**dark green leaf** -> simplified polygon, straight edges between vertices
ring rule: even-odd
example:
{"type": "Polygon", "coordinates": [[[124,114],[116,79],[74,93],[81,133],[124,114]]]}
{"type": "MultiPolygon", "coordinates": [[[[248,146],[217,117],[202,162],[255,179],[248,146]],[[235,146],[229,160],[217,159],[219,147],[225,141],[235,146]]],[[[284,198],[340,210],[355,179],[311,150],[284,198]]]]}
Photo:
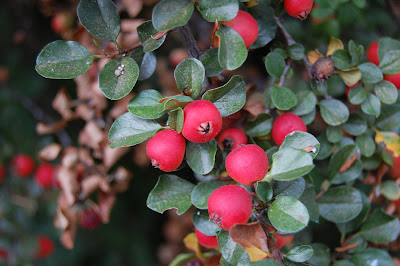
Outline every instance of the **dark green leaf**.
{"type": "Polygon", "coordinates": [[[374,140],[369,134],[365,133],[356,138],[356,143],[360,151],[363,156],[368,157],[372,156],[374,153],[376,148],[374,140]]]}
{"type": "Polygon", "coordinates": [[[367,240],[374,243],[387,243],[392,241],[396,239],[400,232],[400,224],[398,219],[387,214],[378,208],[372,215],[370,215],[362,226],[360,231],[360,235],[367,240]]]}
{"type": "Polygon", "coordinates": [[[398,95],[398,91],[396,87],[392,83],[385,80],[384,80],[374,85],[374,91],[376,95],[380,101],[385,104],[393,104],[397,101],[398,95]]]}
{"type": "Polygon", "coordinates": [[[202,88],[202,84],[204,80],[205,76],[205,70],[201,62],[194,58],[188,58],[179,63],[174,72],[175,80],[179,90],[182,92],[186,92],[191,91],[190,97],[195,98],[201,93],[202,88]]]}
{"type": "Polygon", "coordinates": [[[173,175],[161,175],[158,181],[153,189],[148,196],[147,201],[147,206],[154,211],[161,213],[168,209],[176,209],[179,216],[184,213],[189,209],[192,204],[190,198],[191,193],[194,187],[193,184],[177,176],[173,175]]]}
{"type": "Polygon", "coordinates": [[[314,121],[316,113],[316,108],[314,108],[313,111],[308,114],[301,116],[300,117],[303,121],[306,124],[304,125],[309,125],[314,121]]]}
{"type": "Polygon", "coordinates": [[[358,252],[352,256],[352,261],[357,265],[371,265],[394,266],[391,256],[384,250],[376,248],[368,248],[359,252],[358,252]]]}
{"type": "Polygon", "coordinates": [[[362,45],[358,45],[358,47],[353,40],[350,40],[348,44],[348,49],[352,59],[352,63],[357,65],[361,58],[364,53],[364,48],[362,45]]]}
{"type": "Polygon", "coordinates": [[[320,149],[318,154],[315,159],[318,160],[323,160],[329,157],[332,153],[335,146],[335,145],[328,141],[327,137],[325,132],[322,132],[320,136],[317,138],[320,144],[320,149]]]}
{"type": "Polygon", "coordinates": [[[369,201],[367,196],[363,193],[361,191],[362,204],[362,208],[361,212],[357,216],[357,217],[348,222],[342,223],[338,223],[336,224],[339,230],[342,234],[346,234],[351,232],[357,229],[363,222],[366,216],[369,213],[371,205],[369,201]]]}
{"type": "Polygon", "coordinates": [[[229,264],[236,265],[250,265],[250,259],[246,252],[240,245],[233,241],[229,235],[229,231],[221,230],[218,234],[217,236],[219,248],[220,248],[222,256],[229,264]]]}
{"type": "Polygon", "coordinates": [[[366,83],[377,83],[383,80],[383,74],[382,72],[375,64],[367,62],[367,63],[360,64],[358,67],[360,69],[362,77],[361,79],[366,83]]]}
{"type": "Polygon", "coordinates": [[[219,64],[218,59],[218,48],[211,48],[204,52],[200,58],[200,60],[202,63],[205,69],[205,75],[208,77],[212,77],[217,75],[220,74],[223,70],[219,64]]]}
{"type": "Polygon", "coordinates": [[[311,246],[307,245],[300,245],[302,246],[298,246],[292,249],[286,254],[286,258],[292,261],[297,262],[303,262],[309,259],[313,254],[313,249],[311,246]]]}
{"type": "Polygon", "coordinates": [[[216,236],[217,232],[221,230],[221,228],[212,221],[210,219],[209,214],[207,210],[196,210],[193,214],[192,218],[193,222],[193,225],[201,232],[206,235],[211,236],[216,236]]]}
{"type": "Polygon", "coordinates": [[[373,115],[376,117],[378,117],[380,116],[381,108],[381,103],[379,99],[373,94],[372,93],[368,93],[367,97],[364,100],[361,105],[361,107],[362,111],[366,114],[373,115]]]}
{"type": "Polygon", "coordinates": [[[204,19],[210,22],[221,21],[227,21],[231,20],[236,17],[239,9],[239,4],[238,0],[223,0],[219,1],[207,0],[202,0],[200,3],[199,10],[202,15],[204,19]]]}
{"type": "Polygon", "coordinates": [[[349,111],[346,105],[340,101],[336,99],[328,99],[326,100],[322,100],[320,103],[320,107],[321,115],[324,121],[328,124],[333,126],[337,126],[342,124],[346,122],[348,120],[349,116],[349,111]]]}
{"type": "Polygon", "coordinates": [[[309,213],[310,219],[311,220],[315,222],[318,222],[319,218],[319,210],[318,205],[316,201],[316,194],[315,190],[314,185],[312,185],[308,184],[305,190],[299,200],[305,205],[309,213]]]}
{"type": "Polygon", "coordinates": [[[77,42],[69,41],[62,41],[60,40],[47,44],[39,54],[36,60],[35,70],[43,77],[55,79],[69,79],[74,78],[88,71],[92,64],[95,57],[83,46],[77,42]]]}
{"type": "Polygon", "coordinates": [[[386,53],[383,58],[380,62],[379,67],[385,75],[386,74],[396,74],[400,72],[400,50],[393,50],[386,53]]]}
{"type": "Polygon", "coordinates": [[[242,38],[236,31],[229,27],[221,24],[216,32],[216,36],[218,36],[220,41],[218,52],[218,61],[221,67],[229,70],[233,70],[238,68],[244,63],[247,58],[247,49],[244,42],[242,38]]]}
{"type": "Polygon", "coordinates": [[[272,125],[273,119],[271,115],[263,113],[260,113],[254,120],[248,121],[246,125],[245,130],[246,135],[254,137],[263,136],[269,134],[272,128],[272,125]]]}
{"type": "Polygon", "coordinates": [[[384,56],[388,53],[393,50],[399,50],[400,48],[400,41],[393,39],[389,37],[383,37],[378,40],[378,55],[380,60],[382,60],[384,56]]]}
{"type": "Polygon", "coordinates": [[[168,126],[169,126],[180,134],[182,130],[183,127],[184,117],[183,109],[179,107],[179,108],[176,109],[169,112],[168,123],[167,122],[168,126]]]}
{"type": "Polygon", "coordinates": [[[348,96],[350,103],[355,104],[353,105],[358,105],[362,103],[364,101],[368,94],[366,90],[359,84],[351,89],[349,92],[348,96]]]}
{"type": "Polygon", "coordinates": [[[313,249],[313,256],[307,261],[313,265],[323,266],[327,266],[330,265],[330,260],[331,260],[330,256],[330,252],[329,247],[324,244],[320,243],[315,243],[311,244],[311,246],[313,249]]]}
{"type": "Polygon", "coordinates": [[[273,196],[273,190],[269,182],[257,182],[256,192],[258,197],[263,201],[267,202],[271,200],[273,196]]]}
{"type": "Polygon", "coordinates": [[[315,147],[315,151],[311,151],[309,154],[314,158],[316,157],[318,153],[320,148],[320,144],[318,140],[312,135],[310,133],[298,131],[294,131],[296,132],[287,135],[284,140],[280,147],[280,151],[281,150],[288,148],[288,147],[296,149],[303,149],[309,147],[315,147]]]}
{"type": "Polygon", "coordinates": [[[355,266],[354,263],[350,262],[352,261],[346,260],[336,260],[333,264],[333,266],[355,266]]]}
{"type": "Polygon", "coordinates": [[[295,60],[302,60],[304,56],[304,50],[305,52],[304,46],[298,43],[297,43],[290,45],[288,48],[288,53],[289,57],[295,60]]]}
{"type": "Polygon", "coordinates": [[[400,187],[392,180],[386,180],[381,184],[380,191],[384,196],[386,198],[392,201],[397,200],[400,198],[400,187]]]}
{"type": "Polygon", "coordinates": [[[215,162],[215,157],[217,150],[217,143],[214,139],[210,141],[205,143],[198,143],[188,142],[186,148],[186,159],[189,166],[193,171],[199,174],[204,175],[208,174],[213,169],[215,162]]]}
{"type": "Polygon", "coordinates": [[[78,6],[77,11],[78,18],[81,23],[91,35],[98,39],[111,42],[116,42],[118,36],[120,31],[121,25],[119,14],[117,9],[114,3],[110,0],[81,0],[78,6]]]}
{"type": "Polygon", "coordinates": [[[193,190],[191,195],[191,199],[194,206],[200,209],[207,209],[207,203],[208,199],[212,192],[218,188],[224,185],[226,185],[227,184],[216,180],[212,180],[210,181],[203,182],[197,185],[193,190]]]}
{"type": "Polygon", "coordinates": [[[257,23],[259,28],[259,32],[256,41],[252,44],[251,49],[255,49],[263,47],[273,40],[275,37],[277,26],[274,18],[275,14],[273,7],[267,6],[258,5],[253,7],[249,8],[249,13],[253,16],[257,23]]]}
{"type": "Polygon", "coordinates": [[[160,32],[167,31],[179,26],[183,26],[188,22],[191,17],[194,10],[194,4],[189,0],[161,0],[153,9],[152,18],[152,22],[155,29],[160,32]]]}
{"type": "Polygon", "coordinates": [[[334,143],[335,143],[339,142],[343,135],[342,130],[337,126],[329,126],[326,131],[326,136],[329,142],[334,143]]]}
{"type": "Polygon", "coordinates": [[[338,149],[335,153],[334,153],[329,162],[329,178],[331,181],[333,177],[336,176],[342,166],[354,155],[358,152],[358,148],[354,145],[346,145],[338,149]]]}
{"type": "Polygon", "coordinates": [[[282,74],[283,74],[285,67],[285,61],[283,57],[278,53],[274,52],[270,52],[264,59],[265,66],[268,73],[270,75],[278,79],[279,79],[282,74]]]}
{"type": "Polygon", "coordinates": [[[361,174],[363,169],[363,165],[360,159],[357,159],[351,166],[351,167],[344,172],[340,173],[338,173],[331,179],[332,184],[340,184],[352,181],[358,178],[361,174]]]}
{"type": "Polygon", "coordinates": [[[136,83],[139,76],[139,67],[133,59],[129,57],[124,57],[111,60],[99,73],[99,85],[101,90],[106,97],[112,100],[117,100],[122,98],[131,92],[136,83]]]}
{"type": "Polygon", "coordinates": [[[183,265],[191,260],[196,258],[196,255],[193,253],[180,253],[170,262],[169,266],[179,266],[183,265]]]}
{"type": "Polygon", "coordinates": [[[296,95],[289,89],[290,88],[275,86],[276,85],[272,86],[271,98],[273,103],[276,107],[277,109],[282,110],[288,110],[296,105],[297,101],[296,95]]]}
{"type": "Polygon", "coordinates": [[[317,101],[317,99],[314,93],[310,90],[298,90],[300,91],[296,92],[297,103],[296,105],[291,112],[299,116],[305,115],[311,113],[315,108],[317,101]]]}
{"type": "Polygon", "coordinates": [[[140,143],[150,138],[156,134],[156,132],[162,128],[159,124],[151,120],[147,120],[139,118],[128,112],[127,112],[116,119],[112,125],[109,132],[108,139],[110,143],[110,148],[121,147],[132,146],[140,143]]]}
{"type": "Polygon", "coordinates": [[[344,124],[342,126],[345,131],[351,135],[356,136],[358,136],[362,134],[366,131],[367,127],[367,123],[365,119],[361,116],[357,114],[351,114],[347,122],[344,124]]]}
{"type": "Polygon", "coordinates": [[[132,51],[132,52],[130,56],[131,57],[135,60],[139,67],[139,75],[138,80],[144,80],[150,77],[154,72],[156,68],[157,61],[155,56],[153,52],[144,52],[142,46],[141,46],[132,51]]]}
{"type": "Polygon", "coordinates": [[[263,260],[255,262],[253,262],[252,261],[251,266],[280,266],[280,264],[276,261],[273,259],[265,259],[263,260]]]}
{"type": "Polygon", "coordinates": [[[143,51],[146,52],[150,52],[157,49],[162,45],[166,38],[166,34],[160,38],[158,39],[153,39],[154,35],[155,37],[159,31],[155,29],[151,20],[143,23],[137,27],[138,36],[143,46],[143,51]]]}
{"type": "Polygon", "coordinates": [[[341,69],[345,70],[350,68],[351,66],[351,57],[349,53],[345,50],[339,49],[340,50],[336,50],[332,56],[332,59],[334,62],[335,67],[341,69]]]}
{"type": "Polygon", "coordinates": [[[277,181],[273,183],[273,189],[274,195],[275,197],[288,196],[298,199],[300,198],[303,193],[305,189],[306,184],[304,178],[300,177],[300,178],[294,180],[288,181],[277,181]]]}
{"type": "Polygon", "coordinates": [[[382,114],[377,118],[376,123],[376,127],[381,130],[388,131],[392,130],[396,128],[397,128],[400,123],[400,105],[398,104],[394,104],[392,105],[383,105],[382,110],[382,114]]]}

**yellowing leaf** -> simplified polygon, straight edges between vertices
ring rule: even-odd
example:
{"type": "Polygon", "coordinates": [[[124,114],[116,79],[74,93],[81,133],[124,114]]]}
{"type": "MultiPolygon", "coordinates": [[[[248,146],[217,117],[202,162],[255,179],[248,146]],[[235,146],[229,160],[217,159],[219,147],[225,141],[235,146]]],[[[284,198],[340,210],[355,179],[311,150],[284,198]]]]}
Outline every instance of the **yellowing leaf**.
{"type": "Polygon", "coordinates": [[[396,134],[397,133],[391,131],[387,132],[381,131],[376,131],[375,142],[378,143],[384,143],[386,147],[386,149],[392,152],[393,152],[393,156],[397,157],[400,156],[400,136],[396,134]]]}
{"type": "Polygon", "coordinates": [[[351,86],[358,82],[361,78],[361,73],[359,69],[357,68],[352,68],[354,69],[345,70],[341,70],[337,69],[336,71],[338,75],[342,78],[343,82],[348,86],[351,86]]]}
{"type": "Polygon", "coordinates": [[[318,51],[314,50],[309,52],[308,52],[307,56],[308,60],[311,64],[313,64],[320,58],[324,56],[318,51]]]}
{"type": "Polygon", "coordinates": [[[343,50],[344,48],[344,46],[341,40],[337,39],[333,37],[330,38],[330,44],[329,42],[328,49],[326,55],[327,56],[332,56],[336,50],[343,50]]]}
{"type": "Polygon", "coordinates": [[[185,236],[185,237],[183,241],[184,244],[187,249],[194,251],[199,258],[204,259],[203,255],[200,249],[200,247],[197,240],[196,236],[194,232],[193,232],[185,236]]]}

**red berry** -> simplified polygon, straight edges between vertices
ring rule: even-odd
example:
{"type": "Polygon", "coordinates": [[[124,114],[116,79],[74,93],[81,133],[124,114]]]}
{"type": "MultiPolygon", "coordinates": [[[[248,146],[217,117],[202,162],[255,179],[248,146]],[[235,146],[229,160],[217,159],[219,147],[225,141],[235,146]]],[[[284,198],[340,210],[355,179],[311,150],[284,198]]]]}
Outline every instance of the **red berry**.
{"type": "Polygon", "coordinates": [[[400,156],[395,157],[394,155],[393,160],[393,165],[390,169],[388,173],[388,174],[391,178],[396,179],[400,178],[400,156]]]}
{"type": "Polygon", "coordinates": [[[284,0],[284,7],[288,14],[293,17],[298,18],[302,20],[306,19],[311,10],[313,6],[313,0],[284,0]]]}
{"type": "Polygon", "coordinates": [[[0,258],[4,259],[2,260],[7,260],[8,258],[8,251],[4,249],[0,249],[0,258]]]}
{"type": "Polygon", "coordinates": [[[275,143],[279,146],[281,145],[285,138],[285,136],[294,131],[300,131],[307,132],[307,129],[305,124],[301,118],[294,114],[290,113],[285,113],[277,117],[273,124],[272,129],[272,136],[275,143]]]}
{"type": "Polygon", "coordinates": [[[55,170],[53,165],[49,163],[43,163],[37,167],[35,174],[35,180],[38,185],[43,188],[46,188],[53,187],[54,177],[54,170],[55,170]]]}
{"type": "Polygon", "coordinates": [[[198,242],[203,246],[207,248],[218,248],[218,244],[217,237],[215,236],[208,236],[204,234],[195,228],[195,232],[198,242]]]}
{"type": "Polygon", "coordinates": [[[259,30],[258,25],[255,19],[248,13],[244,11],[240,10],[239,9],[237,16],[233,19],[232,20],[223,22],[224,25],[228,26],[233,29],[242,37],[246,47],[250,47],[256,40],[258,36],[259,30]]]}
{"type": "Polygon", "coordinates": [[[216,106],[212,103],[208,101],[204,100],[197,100],[187,105],[184,109],[184,121],[183,125],[182,134],[186,139],[192,142],[199,143],[204,143],[209,141],[217,136],[220,131],[222,127],[222,118],[220,113],[216,106]]]}
{"type": "Polygon", "coordinates": [[[215,190],[210,196],[207,203],[210,220],[214,221],[219,227],[225,230],[229,230],[233,225],[238,224],[245,224],[249,220],[252,210],[252,201],[250,196],[248,192],[243,188],[238,186],[232,185],[225,185],[215,190]]]}
{"type": "Polygon", "coordinates": [[[39,235],[37,239],[38,243],[38,248],[36,252],[36,257],[41,258],[45,258],[49,256],[53,253],[54,249],[54,244],[52,240],[48,237],[43,235],[39,235]]]}
{"type": "Polygon", "coordinates": [[[396,73],[398,74],[388,75],[384,75],[384,80],[388,81],[395,85],[397,89],[400,89],[400,73],[396,73]]]}
{"type": "Polygon", "coordinates": [[[5,175],[5,170],[3,165],[0,165],[0,184],[3,180],[5,175]]]}
{"type": "Polygon", "coordinates": [[[279,249],[288,244],[294,239],[294,235],[288,236],[284,236],[276,233],[274,234],[273,234],[276,239],[277,248],[279,249]]]}
{"type": "Polygon", "coordinates": [[[380,62],[378,54],[378,47],[379,49],[378,41],[376,40],[369,44],[368,48],[367,46],[366,56],[368,61],[378,66],[379,66],[380,62]]]}
{"type": "Polygon", "coordinates": [[[159,132],[147,143],[146,150],[147,154],[151,161],[153,166],[157,167],[163,171],[168,172],[172,171],[178,168],[182,162],[184,157],[186,145],[185,140],[182,136],[175,131],[171,129],[167,129],[159,132]]]}
{"type": "Polygon", "coordinates": [[[92,208],[86,208],[82,213],[80,219],[80,223],[83,228],[87,229],[92,230],[98,227],[101,222],[101,218],[99,214],[92,208]]]}
{"type": "Polygon", "coordinates": [[[268,171],[268,158],[264,150],[260,147],[258,145],[250,144],[238,148],[229,153],[226,159],[225,165],[228,173],[232,179],[241,184],[246,186],[250,186],[255,182],[263,179],[268,171]]]}
{"type": "Polygon", "coordinates": [[[243,145],[247,144],[247,138],[243,131],[239,129],[234,128],[230,128],[225,130],[218,136],[218,143],[221,148],[227,150],[233,150],[243,145]]]}
{"type": "Polygon", "coordinates": [[[359,84],[358,82],[354,84],[348,87],[347,86],[346,93],[346,95],[348,99],[348,95],[351,89],[359,84]]]}
{"type": "Polygon", "coordinates": [[[23,178],[27,177],[33,173],[35,167],[35,163],[33,159],[30,155],[24,154],[19,154],[15,156],[14,157],[11,163],[11,168],[15,175],[16,175],[23,178]]]}

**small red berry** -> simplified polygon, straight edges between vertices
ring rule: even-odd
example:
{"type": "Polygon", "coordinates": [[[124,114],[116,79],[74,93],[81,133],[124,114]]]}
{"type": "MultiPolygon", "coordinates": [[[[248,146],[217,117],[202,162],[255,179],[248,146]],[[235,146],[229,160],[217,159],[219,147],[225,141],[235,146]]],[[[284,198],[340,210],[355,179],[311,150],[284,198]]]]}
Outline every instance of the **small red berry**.
{"type": "Polygon", "coordinates": [[[294,239],[294,235],[288,236],[284,236],[276,233],[274,234],[273,234],[276,239],[277,248],[279,249],[288,244],[294,239]]]}
{"type": "Polygon", "coordinates": [[[24,154],[19,154],[15,156],[14,157],[11,163],[11,168],[14,174],[18,176],[23,178],[27,177],[33,173],[35,167],[35,163],[33,159],[30,155],[24,154]]]}
{"type": "Polygon", "coordinates": [[[239,183],[243,185],[248,186],[252,185],[254,182],[262,180],[268,172],[268,158],[264,150],[257,145],[251,144],[249,145],[245,145],[238,148],[229,153],[226,159],[225,165],[228,173],[232,179],[239,183]]]}
{"type": "Polygon", "coordinates": [[[5,175],[5,170],[3,165],[0,165],[0,184],[3,180],[5,175]]]}
{"type": "Polygon", "coordinates": [[[216,106],[212,103],[208,101],[204,100],[197,100],[187,105],[184,109],[184,121],[183,125],[182,134],[186,139],[192,142],[199,143],[204,143],[209,141],[217,136],[220,131],[222,127],[222,118],[220,113],[216,106]]]}
{"type": "Polygon", "coordinates": [[[92,230],[98,227],[101,222],[101,218],[99,214],[92,208],[86,208],[82,213],[80,219],[80,223],[83,228],[87,229],[92,230]]]}
{"type": "Polygon", "coordinates": [[[252,201],[250,196],[248,192],[243,188],[238,186],[232,185],[225,185],[215,190],[210,196],[207,203],[209,215],[211,220],[215,223],[221,228],[225,230],[229,230],[233,225],[238,224],[245,224],[249,219],[251,215],[252,211],[252,201]]]}
{"type": "Polygon", "coordinates": [[[239,129],[234,128],[230,128],[225,130],[218,136],[218,143],[221,148],[225,150],[233,150],[243,145],[247,144],[247,138],[243,131],[239,129]]]}
{"type": "Polygon", "coordinates": [[[224,25],[228,26],[233,29],[242,37],[246,47],[250,47],[256,40],[258,36],[259,30],[257,22],[250,14],[244,11],[240,10],[239,9],[237,16],[233,19],[232,20],[223,22],[224,25]]]}
{"type": "Polygon", "coordinates": [[[279,146],[281,145],[287,135],[295,131],[300,131],[307,132],[307,129],[305,124],[301,118],[294,114],[290,113],[285,113],[277,117],[273,124],[272,129],[272,136],[275,143],[279,146]]]}
{"type": "Polygon", "coordinates": [[[163,171],[168,172],[172,171],[178,168],[182,162],[184,157],[186,145],[185,140],[182,135],[171,129],[167,129],[159,132],[153,137],[150,140],[147,144],[146,149],[147,154],[150,159],[153,166],[158,168],[163,171]]]}
{"type": "Polygon", "coordinates": [[[53,253],[54,249],[54,244],[52,240],[48,237],[43,235],[39,235],[37,239],[38,243],[38,248],[36,252],[36,257],[40,258],[44,258],[48,257],[53,253]]]}
{"type": "Polygon", "coordinates": [[[346,93],[347,99],[349,96],[348,95],[351,89],[359,84],[358,82],[354,84],[348,87],[347,86],[346,93]]]}
{"type": "Polygon", "coordinates": [[[313,0],[284,0],[284,7],[286,11],[290,16],[301,19],[302,20],[306,19],[311,10],[313,6],[313,0]]]}
{"type": "Polygon", "coordinates": [[[35,173],[35,180],[38,185],[43,188],[48,188],[53,187],[54,179],[54,170],[55,170],[53,165],[49,163],[43,163],[38,166],[35,173]]]}
{"type": "Polygon", "coordinates": [[[400,178],[400,156],[395,157],[394,155],[393,159],[393,163],[392,167],[390,167],[388,174],[391,178],[396,180],[396,179],[400,178]]]}
{"type": "Polygon", "coordinates": [[[379,66],[380,62],[380,60],[378,54],[378,50],[379,48],[378,41],[376,40],[369,44],[368,48],[367,46],[366,56],[368,61],[378,66],[379,66]]]}
{"type": "Polygon", "coordinates": [[[4,249],[0,249],[0,258],[4,259],[2,260],[7,260],[8,258],[8,251],[4,249]]]}
{"type": "Polygon", "coordinates": [[[195,228],[195,232],[198,243],[207,248],[218,248],[218,244],[217,237],[215,236],[208,236],[204,234],[195,228]]]}
{"type": "Polygon", "coordinates": [[[384,80],[391,82],[397,89],[400,89],[400,73],[396,73],[398,74],[388,75],[384,75],[384,80]]]}

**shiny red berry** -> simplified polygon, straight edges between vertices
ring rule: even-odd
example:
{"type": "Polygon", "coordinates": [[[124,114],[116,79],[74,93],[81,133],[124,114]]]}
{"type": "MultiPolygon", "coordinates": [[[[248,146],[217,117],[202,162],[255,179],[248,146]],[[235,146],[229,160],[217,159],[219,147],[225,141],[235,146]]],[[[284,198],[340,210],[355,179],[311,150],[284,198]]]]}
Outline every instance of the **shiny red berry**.
{"type": "Polygon", "coordinates": [[[298,18],[302,20],[306,19],[311,10],[313,6],[313,0],[284,0],[284,7],[288,14],[293,17],[298,18]]]}
{"type": "Polygon", "coordinates": [[[15,156],[14,157],[11,163],[11,168],[14,174],[20,177],[24,178],[30,176],[33,172],[35,167],[35,163],[33,159],[30,155],[24,154],[19,154],[15,156]]]}
{"type": "Polygon", "coordinates": [[[378,50],[379,48],[378,41],[376,40],[369,44],[368,48],[367,46],[366,56],[368,61],[378,66],[379,66],[380,62],[380,60],[378,54],[378,50]]]}
{"type": "Polygon", "coordinates": [[[239,9],[237,16],[233,19],[232,20],[223,22],[224,25],[228,26],[233,29],[242,37],[246,47],[250,47],[256,40],[258,36],[259,30],[257,22],[250,14],[244,11],[240,10],[239,9]]]}
{"type": "Polygon", "coordinates": [[[101,222],[101,219],[100,214],[99,214],[92,208],[86,208],[82,213],[80,219],[80,223],[83,228],[87,229],[92,230],[98,227],[101,222]]]}
{"type": "Polygon", "coordinates": [[[53,187],[54,181],[54,170],[55,170],[53,165],[49,163],[43,163],[38,166],[35,172],[35,180],[38,185],[43,188],[48,188],[53,187]]]}
{"type": "Polygon", "coordinates": [[[195,232],[198,243],[207,248],[218,248],[218,244],[217,237],[215,236],[209,236],[204,234],[195,228],[195,232]]]}
{"type": "Polygon", "coordinates": [[[396,180],[396,179],[400,178],[400,156],[395,157],[394,155],[393,159],[393,163],[392,167],[390,167],[388,174],[390,177],[396,180]]]}
{"type": "Polygon", "coordinates": [[[391,82],[397,89],[400,89],[400,73],[396,73],[398,74],[388,75],[384,75],[384,80],[391,82]]]}
{"type": "Polygon", "coordinates": [[[218,143],[221,148],[221,149],[228,150],[233,150],[243,145],[247,144],[247,138],[243,131],[239,129],[235,128],[230,128],[221,132],[218,137],[218,143]]]}
{"type": "Polygon", "coordinates": [[[41,235],[37,237],[38,248],[36,252],[36,257],[41,258],[46,258],[50,256],[53,253],[54,249],[54,244],[52,240],[48,237],[43,235],[41,235]]]}
{"type": "Polygon", "coordinates": [[[287,135],[295,131],[300,131],[307,132],[307,129],[305,124],[301,118],[294,114],[290,113],[285,113],[277,117],[273,124],[272,129],[272,136],[275,143],[279,146],[281,145],[287,135]]]}
{"type": "Polygon", "coordinates": [[[182,162],[184,157],[186,146],[185,140],[180,133],[179,135],[175,130],[170,129],[166,129],[159,132],[147,143],[146,150],[147,154],[150,159],[153,166],[158,168],[163,171],[168,172],[172,171],[178,168],[182,162]]]}
{"type": "Polygon", "coordinates": [[[276,240],[277,248],[279,249],[287,245],[292,242],[293,238],[294,240],[294,235],[288,236],[284,236],[276,233],[272,235],[276,238],[276,240]]]}

